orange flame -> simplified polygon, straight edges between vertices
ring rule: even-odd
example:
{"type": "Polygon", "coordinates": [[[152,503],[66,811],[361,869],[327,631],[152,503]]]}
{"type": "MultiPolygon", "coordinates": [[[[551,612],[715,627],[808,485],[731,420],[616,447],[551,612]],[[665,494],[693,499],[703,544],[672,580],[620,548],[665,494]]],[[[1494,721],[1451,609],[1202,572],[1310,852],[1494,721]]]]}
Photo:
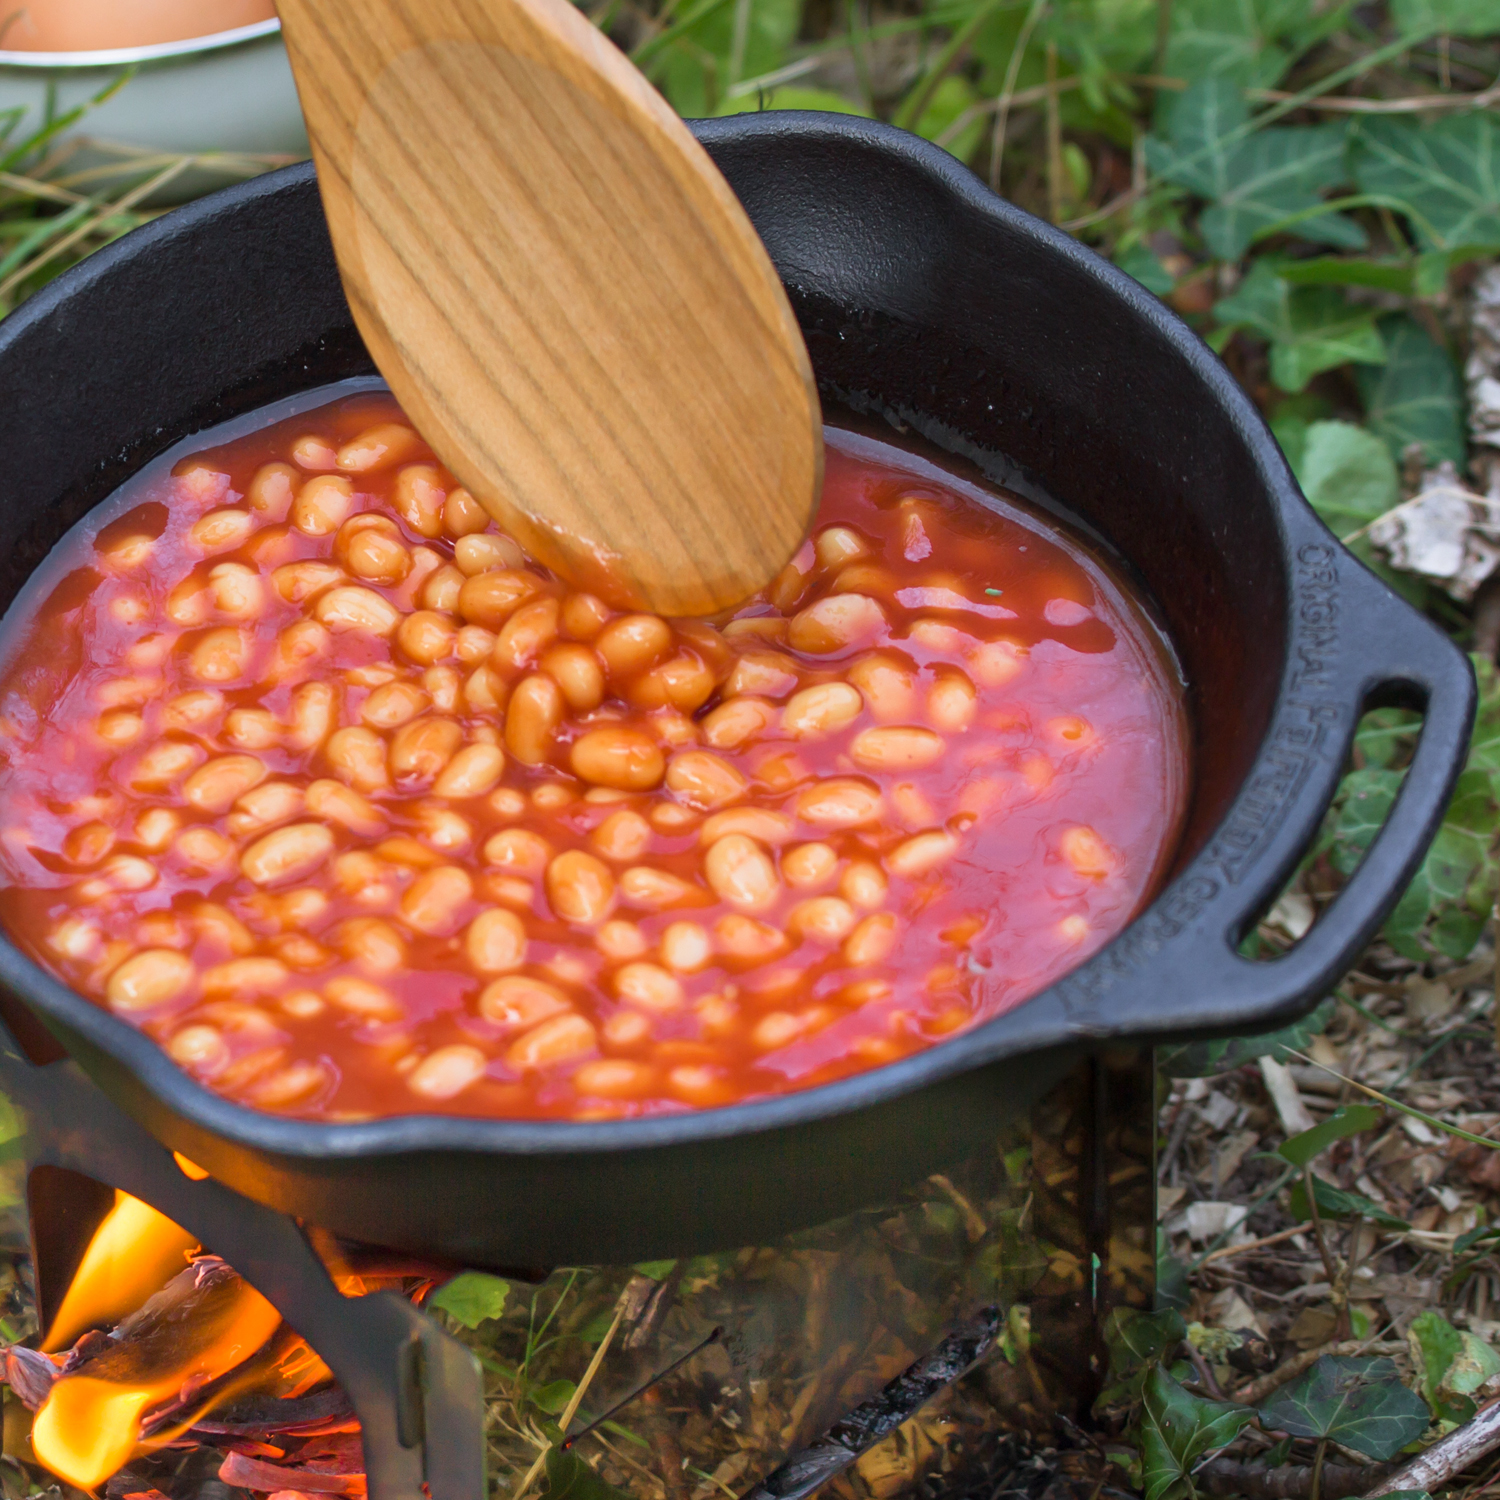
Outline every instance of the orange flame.
{"type": "Polygon", "coordinates": [[[115,1204],[94,1234],[41,1348],[48,1353],[69,1348],[83,1332],[95,1327],[110,1327],[137,1309],[187,1264],[188,1255],[197,1245],[197,1239],[144,1202],[117,1190],[115,1204]]]}
{"type": "MultiPolygon", "coordinates": [[[[120,1469],[140,1444],[143,1420],[153,1409],[177,1401],[233,1370],[271,1339],[282,1319],[273,1306],[242,1279],[226,1278],[184,1315],[168,1314],[89,1360],[75,1373],[60,1377],[35,1415],[31,1435],[32,1450],[43,1465],[78,1488],[93,1489],[120,1469]]],[[[138,1309],[182,1269],[195,1239],[171,1221],[131,1196],[118,1192],[115,1205],[94,1236],[58,1313],[46,1347],[56,1349],[90,1327],[111,1326],[138,1309]]]]}

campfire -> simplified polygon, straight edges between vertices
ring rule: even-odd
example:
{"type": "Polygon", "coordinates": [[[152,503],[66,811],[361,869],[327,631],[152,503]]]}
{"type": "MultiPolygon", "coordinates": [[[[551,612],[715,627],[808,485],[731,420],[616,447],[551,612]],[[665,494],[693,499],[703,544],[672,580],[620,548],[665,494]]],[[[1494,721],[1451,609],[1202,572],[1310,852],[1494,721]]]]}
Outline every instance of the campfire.
{"type": "MultiPolygon", "coordinates": [[[[149,1481],[153,1462],[184,1450],[205,1449],[222,1456],[216,1477],[243,1489],[362,1496],[366,1491],[358,1418],[324,1361],[222,1257],[204,1253],[193,1237],[157,1210],[121,1191],[93,1236],[40,1350],[14,1344],[4,1352],[4,1378],[32,1415],[31,1452],[41,1465],[81,1490],[108,1484],[108,1494],[165,1500],[149,1481]]],[[[420,1299],[432,1288],[433,1277],[408,1267],[358,1272],[341,1263],[329,1269],[346,1297],[391,1287],[420,1299]]]]}

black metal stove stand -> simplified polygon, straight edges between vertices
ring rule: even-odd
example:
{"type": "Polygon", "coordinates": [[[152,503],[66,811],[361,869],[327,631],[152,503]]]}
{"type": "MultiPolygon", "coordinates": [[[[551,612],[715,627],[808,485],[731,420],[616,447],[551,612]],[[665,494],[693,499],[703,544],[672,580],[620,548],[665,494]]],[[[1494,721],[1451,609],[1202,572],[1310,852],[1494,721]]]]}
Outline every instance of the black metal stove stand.
{"type": "Polygon", "coordinates": [[[486,1493],[483,1438],[484,1406],[481,1370],[473,1354],[397,1294],[386,1290],[351,1300],[340,1293],[297,1222],[210,1179],[189,1179],[168,1150],[106,1098],[71,1059],[36,1066],[25,1057],[8,1029],[0,1025],[0,1088],[25,1116],[23,1155],[27,1166],[39,1313],[44,1319],[54,1308],[100,1218],[99,1184],[121,1189],[156,1208],[224,1257],[300,1333],[332,1369],[360,1419],[370,1500],[415,1500],[426,1489],[432,1500],[484,1500],[486,1493]]]}
{"type": "MultiPolygon", "coordinates": [[[[216,1182],[188,1177],[169,1150],[115,1106],[71,1059],[34,1063],[0,1024],[0,1089],[25,1117],[22,1138],[39,1317],[45,1328],[117,1188],[147,1202],[223,1256],[328,1363],[360,1421],[371,1500],[485,1500],[485,1392],[480,1367],[471,1351],[393,1291],[349,1298],[340,1293],[301,1224],[216,1182]]],[[[986,1369],[986,1381],[1002,1427],[1023,1427],[1086,1408],[1099,1381],[1099,1323],[1111,1303],[1147,1301],[1151,1291],[1151,1086],[1148,1054],[1092,1060],[1046,1097],[1015,1135],[1029,1144],[1031,1178],[1025,1189],[1026,1243],[1020,1255],[1041,1268],[1006,1286],[1025,1285],[1033,1332],[1032,1355],[1023,1373],[1001,1364],[986,1369]]],[[[999,1308],[972,1309],[921,1359],[832,1424],[755,1484],[745,1500],[801,1500],[843,1472],[940,1392],[986,1358],[1001,1322],[999,1308]]],[[[674,1374],[664,1359],[646,1389],[674,1374]]],[[[734,1347],[742,1331],[729,1328],[723,1342],[734,1347]]]]}

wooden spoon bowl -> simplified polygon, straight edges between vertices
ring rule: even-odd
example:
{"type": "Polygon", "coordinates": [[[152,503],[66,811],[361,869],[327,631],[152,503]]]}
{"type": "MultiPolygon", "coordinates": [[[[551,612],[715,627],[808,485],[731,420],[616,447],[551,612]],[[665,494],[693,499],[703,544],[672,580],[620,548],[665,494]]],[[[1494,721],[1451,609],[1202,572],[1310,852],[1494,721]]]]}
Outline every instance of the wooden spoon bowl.
{"type": "Polygon", "coordinates": [[[770,581],[800,544],[817,507],[822,472],[821,413],[807,353],[775,269],[733,192],[672,110],[611,43],[565,0],[278,0],[341,276],[359,330],[397,397],[449,468],[526,548],[573,583],[620,605],[672,615],[709,614],[737,603],[770,581]]]}

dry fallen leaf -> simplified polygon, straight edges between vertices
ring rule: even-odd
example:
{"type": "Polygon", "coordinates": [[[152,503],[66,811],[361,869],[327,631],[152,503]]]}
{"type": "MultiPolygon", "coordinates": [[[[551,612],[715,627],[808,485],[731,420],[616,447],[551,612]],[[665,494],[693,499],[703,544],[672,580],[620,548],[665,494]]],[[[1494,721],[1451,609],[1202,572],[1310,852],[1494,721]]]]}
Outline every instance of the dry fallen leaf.
{"type": "Polygon", "coordinates": [[[1478,586],[1500,566],[1500,499],[1490,499],[1471,490],[1460,480],[1452,463],[1447,461],[1424,474],[1418,495],[1384,514],[1368,525],[1369,539],[1382,550],[1393,567],[1424,576],[1442,586],[1447,593],[1463,603],[1472,599],[1478,586]]]}

